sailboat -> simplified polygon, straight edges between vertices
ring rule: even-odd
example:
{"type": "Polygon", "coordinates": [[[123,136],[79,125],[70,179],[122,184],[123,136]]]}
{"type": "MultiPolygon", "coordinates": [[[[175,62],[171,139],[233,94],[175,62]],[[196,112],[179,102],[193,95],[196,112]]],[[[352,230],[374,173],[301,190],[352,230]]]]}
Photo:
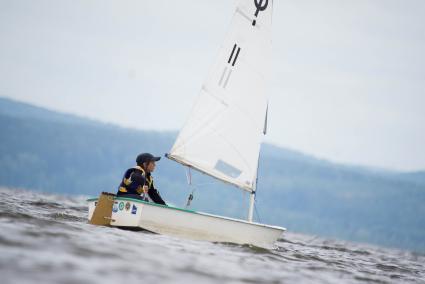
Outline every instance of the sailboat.
{"type": "Polygon", "coordinates": [[[187,120],[166,157],[183,165],[229,184],[229,190],[246,190],[250,196],[247,220],[243,220],[221,216],[170,206],[166,206],[129,198],[109,196],[89,199],[89,220],[97,219],[110,226],[142,229],[157,233],[198,240],[254,245],[269,248],[284,232],[285,228],[258,223],[253,221],[254,206],[257,189],[257,178],[261,141],[267,130],[267,119],[268,103],[267,92],[271,66],[271,33],[273,0],[241,0],[237,6],[229,30],[216,60],[211,69],[187,120]],[[99,206],[100,198],[104,199],[112,208],[111,213],[101,215],[99,206]]]}

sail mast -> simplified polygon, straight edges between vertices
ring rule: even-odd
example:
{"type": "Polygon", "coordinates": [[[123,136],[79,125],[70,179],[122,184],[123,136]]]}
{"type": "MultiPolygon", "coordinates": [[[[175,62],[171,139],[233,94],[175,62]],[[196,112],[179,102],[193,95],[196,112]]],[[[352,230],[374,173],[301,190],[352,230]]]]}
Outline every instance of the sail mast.
{"type": "Polygon", "coordinates": [[[231,25],[217,58],[212,67],[203,85],[190,115],[175,142],[167,157],[227,183],[232,184],[251,193],[255,192],[260,147],[266,126],[268,91],[271,61],[271,42],[272,0],[241,0],[237,7],[233,17],[231,25]]]}

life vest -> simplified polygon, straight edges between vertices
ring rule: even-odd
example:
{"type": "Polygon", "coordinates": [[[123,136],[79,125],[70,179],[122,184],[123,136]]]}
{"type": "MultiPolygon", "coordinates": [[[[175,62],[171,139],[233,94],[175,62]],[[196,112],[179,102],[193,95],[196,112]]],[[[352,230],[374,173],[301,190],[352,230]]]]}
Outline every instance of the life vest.
{"type": "Polygon", "coordinates": [[[144,177],[146,181],[146,184],[150,189],[153,184],[153,177],[149,175],[147,178],[144,169],[139,166],[136,166],[136,167],[128,169],[125,173],[121,182],[118,189],[120,193],[140,194],[143,193],[143,186],[144,184],[137,185],[133,184],[132,177],[132,175],[136,172],[137,172],[141,173],[142,177],[144,177]]]}

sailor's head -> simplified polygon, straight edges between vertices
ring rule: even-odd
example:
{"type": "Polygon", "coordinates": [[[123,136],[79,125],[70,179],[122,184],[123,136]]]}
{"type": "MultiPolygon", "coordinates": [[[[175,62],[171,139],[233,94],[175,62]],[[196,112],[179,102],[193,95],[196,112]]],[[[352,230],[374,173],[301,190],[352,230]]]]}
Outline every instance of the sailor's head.
{"type": "Polygon", "coordinates": [[[149,172],[153,172],[155,169],[155,162],[160,160],[161,157],[156,157],[149,153],[142,153],[137,156],[136,161],[137,165],[141,167],[146,171],[149,172]]]}

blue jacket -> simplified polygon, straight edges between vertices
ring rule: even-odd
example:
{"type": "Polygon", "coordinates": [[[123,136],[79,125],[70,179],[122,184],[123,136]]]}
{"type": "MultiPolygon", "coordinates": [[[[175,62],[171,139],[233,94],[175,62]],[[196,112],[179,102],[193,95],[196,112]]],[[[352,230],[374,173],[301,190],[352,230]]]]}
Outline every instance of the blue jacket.
{"type": "Polygon", "coordinates": [[[150,173],[146,173],[140,166],[136,166],[136,167],[128,169],[124,174],[123,178],[120,184],[118,189],[117,196],[136,195],[140,196],[143,192],[143,186],[146,185],[148,186],[148,195],[155,203],[165,205],[167,205],[161,197],[157,189],[154,188],[153,178],[150,173]]]}

